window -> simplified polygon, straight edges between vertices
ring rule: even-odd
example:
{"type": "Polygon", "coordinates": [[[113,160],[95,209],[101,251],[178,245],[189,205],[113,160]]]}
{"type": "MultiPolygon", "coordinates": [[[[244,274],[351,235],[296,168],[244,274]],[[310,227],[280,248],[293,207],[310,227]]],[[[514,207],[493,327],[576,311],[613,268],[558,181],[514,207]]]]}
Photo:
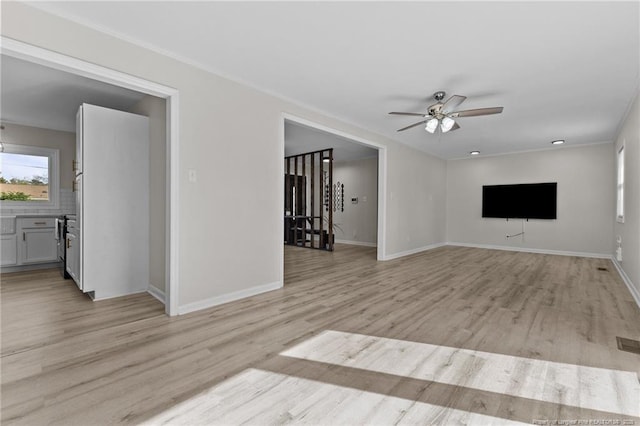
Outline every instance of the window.
{"type": "Polygon", "coordinates": [[[3,144],[3,149],[0,153],[0,197],[3,209],[45,209],[58,208],[59,168],[59,150],[32,146],[8,144],[3,144]]]}
{"type": "Polygon", "coordinates": [[[617,209],[616,207],[617,215],[617,221],[623,223],[624,221],[624,146],[622,146],[618,152],[617,159],[617,209]]]}

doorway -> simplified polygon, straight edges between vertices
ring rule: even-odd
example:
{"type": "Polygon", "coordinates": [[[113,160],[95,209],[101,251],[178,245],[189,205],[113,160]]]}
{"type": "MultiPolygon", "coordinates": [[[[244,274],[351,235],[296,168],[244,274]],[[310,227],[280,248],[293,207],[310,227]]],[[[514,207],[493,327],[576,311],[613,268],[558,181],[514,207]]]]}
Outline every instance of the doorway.
{"type": "Polygon", "coordinates": [[[166,103],[166,200],[165,209],[167,221],[165,227],[165,293],[164,297],[165,313],[169,315],[178,315],[178,292],[179,288],[178,277],[178,231],[179,227],[178,216],[178,140],[178,90],[168,87],[61,54],[1,36],[2,54],[8,56],[105,83],[164,99],[166,103]]]}
{"type": "MultiPolygon", "coordinates": [[[[377,220],[375,225],[376,233],[374,242],[377,260],[383,260],[385,249],[386,234],[385,223],[386,199],[386,160],[387,152],[385,146],[311,121],[286,113],[282,117],[281,125],[282,145],[282,158],[290,154],[286,152],[287,144],[286,136],[288,126],[292,125],[305,128],[317,133],[321,133],[329,137],[347,142],[350,147],[355,150],[361,148],[369,149],[374,153],[375,159],[369,159],[374,163],[375,171],[377,175],[375,209],[377,220]]],[[[352,206],[351,202],[363,202],[360,197],[350,197],[349,185],[345,185],[345,193],[344,202],[345,208],[352,206]],[[357,201],[351,198],[358,198],[357,201]]],[[[282,275],[284,278],[284,250],[281,259],[282,275]]],[[[308,146],[301,147],[302,152],[315,150],[308,146]]],[[[319,149],[330,148],[330,146],[315,147],[319,149]]],[[[282,175],[284,176],[286,172],[283,166],[282,175]]],[[[281,188],[279,192],[285,195],[281,188]]],[[[285,205],[283,199],[281,205],[285,205]]],[[[341,160],[336,158],[337,163],[341,160]]]]}

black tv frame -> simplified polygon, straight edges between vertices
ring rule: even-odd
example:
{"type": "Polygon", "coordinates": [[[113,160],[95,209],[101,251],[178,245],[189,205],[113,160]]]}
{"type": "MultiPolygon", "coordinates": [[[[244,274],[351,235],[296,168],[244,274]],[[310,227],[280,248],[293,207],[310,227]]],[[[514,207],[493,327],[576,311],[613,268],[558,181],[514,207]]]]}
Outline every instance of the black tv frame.
{"type": "Polygon", "coordinates": [[[544,182],[542,183],[510,184],[506,185],[483,185],[482,206],[482,218],[489,218],[557,220],[557,182],[544,182]]]}

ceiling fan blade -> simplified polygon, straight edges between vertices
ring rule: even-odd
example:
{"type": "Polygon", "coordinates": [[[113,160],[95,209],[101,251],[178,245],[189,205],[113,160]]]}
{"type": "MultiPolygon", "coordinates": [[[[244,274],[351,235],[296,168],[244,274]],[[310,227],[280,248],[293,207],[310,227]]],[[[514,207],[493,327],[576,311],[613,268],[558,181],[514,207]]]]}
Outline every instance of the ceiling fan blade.
{"type": "Polygon", "coordinates": [[[424,120],[419,122],[418,122],[403,128],[397,130],[397,132],[400,132],[411,128],[425,123],[429,120],[424,120]]]}
{"type": "Polygon", "coordinates": [[[418,113],[400,112],[389,112],[389,114],[394,115],[400,115],[415,116],[419,116],[424,117],[427,115],[423,113],[418,113]]]}
{"type": "Polygon", "coordinates": [[[486,108],[474,109],[462,111],[453,112],[449,115],[452,117],[465,117],[480,116],[485,115],[498,114],[503,111],[503,107],[493,107],[491,108],[486,108]]]}
{"type": "Polygon", "coordinates": [[[447,113],[454,110],[467,99],[465,98],[467,97],[458,95],[453,95],[445,102],[442,108],[442,113],[447,113]]]}

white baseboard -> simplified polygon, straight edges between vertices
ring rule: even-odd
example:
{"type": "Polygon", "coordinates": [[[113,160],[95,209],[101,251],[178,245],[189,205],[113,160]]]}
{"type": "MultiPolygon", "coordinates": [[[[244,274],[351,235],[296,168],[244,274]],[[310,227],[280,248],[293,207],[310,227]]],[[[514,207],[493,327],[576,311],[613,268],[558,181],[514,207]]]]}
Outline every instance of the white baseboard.
{"type": "Polygon", "coordinates": [[[4,274],[6,273],[21,272],[38,270],[49,269],[60,268],[60,262],[50,262],[52,263],[34,264],[14,266],[5,266],[0,268],[0,273],[4,274]]]}
{"type": "Polygon", "coordinates": [[[353,245],[360,246],[373,247],[377,247],[376,243],[365,242],[359,241],[343,240],[337,239],[336,238],[335,243],[353,245]]]}
{"type": "Polygon", "coordinates": [[[283,287],[283,281],[279,281],[249,288],[215,297],[199,301],[186,304],[178,307],[178,315],[186,314],[192,312],[208,308],[230,302],[252,296],[257,295],[262,293],[279,289],[283,287]]]}
{"type": "Polygon", "coordinates": [[[401,252],[387,255],[384,255],[382,259],[380,259],[384,261],[391,260],[403,257],[422,252],[437,248],[442,247],[447,245],[447,243],[437,243],[434,244],[417,248],[401,252]]]}
{"type": "Polygon", "coordinates": [[[136,294],[145,293],[148,291],[145,289],[138,290],[132,290],[131,292],[123,293],[118,293],[102,292],[97,296],[95,295],[95,291],[87,292],[93,301],[100,301],[127,296],[130,296],[136,294]]]}
{"type": "Polygon", "coordinates": [[[152,296],[164,304],[165,304],[165,292],[152,285],[149,285],[148,289],[147,287],[147,292],[152,296]]]}
{"type": "Polygon", "coordinates": [[[616,260],[615,256],[611,256],[612,261],[623,281],[627,287],[639,308],[640,308],[640,293],[617,260],[616,260]]]}
{"type": "Polygon", "coordinates": [[[609,259],[611,258],[611,254],[596,253],[582,252],[564,251],[541,249],[506,246],[490,245],[469,243],[449,242],[445,245],[478,248],[498,250],[544,254],[557,255],[581,257],[609,259]]]}

